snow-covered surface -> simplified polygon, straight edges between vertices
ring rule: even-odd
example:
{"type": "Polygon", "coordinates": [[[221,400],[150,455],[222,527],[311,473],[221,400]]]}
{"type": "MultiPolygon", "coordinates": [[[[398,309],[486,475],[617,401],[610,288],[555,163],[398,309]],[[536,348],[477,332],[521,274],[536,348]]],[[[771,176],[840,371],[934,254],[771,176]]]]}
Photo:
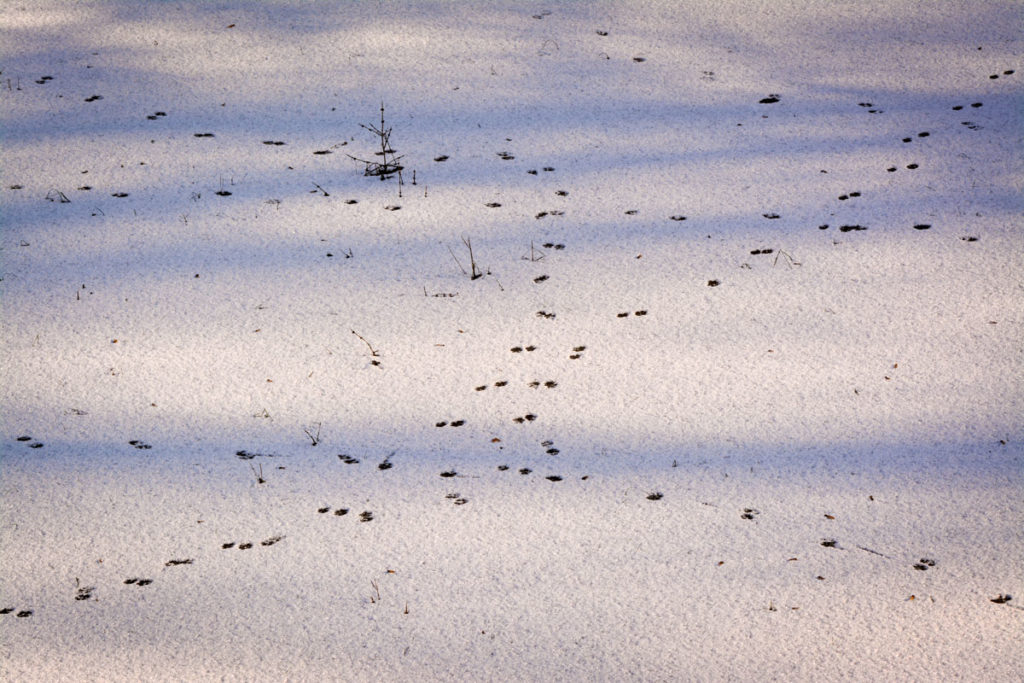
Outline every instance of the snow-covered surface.
{"type": "Polygon", "coordinates": [[[1016,680],[1024,666],[1024,474],[1022,162],[1022,8],[1017,2],[335,3],[71,3],[22,0],[0,4],[2,147],[2,440],[0,512],[0,678],[7,680],[694,680],[1016,680]],[[382,103],[405,181],[365,178],[355,157],[372,159],[382,103]],[[466,238],[484,276],[471,281],[466,238]]]}

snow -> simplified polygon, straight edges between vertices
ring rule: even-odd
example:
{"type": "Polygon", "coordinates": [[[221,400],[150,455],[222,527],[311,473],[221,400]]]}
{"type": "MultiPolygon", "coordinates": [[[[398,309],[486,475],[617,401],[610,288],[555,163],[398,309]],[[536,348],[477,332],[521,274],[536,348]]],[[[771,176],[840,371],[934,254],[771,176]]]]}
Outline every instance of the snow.
{"type": "Polygon", "coordinates": [[[936,680],[1018,680],[1024,619],[1022,304],[1021,8],[1016,2],[685,2],[65,3],[25,0],[0,6],[2,140],[0,553],[0,677],[6,680],[936,680]],[[373,160],[382,105],[404,182],[365,177],[357,158],[373,160]],[[467,239],[483,276],[473,280],[467,239]]]}

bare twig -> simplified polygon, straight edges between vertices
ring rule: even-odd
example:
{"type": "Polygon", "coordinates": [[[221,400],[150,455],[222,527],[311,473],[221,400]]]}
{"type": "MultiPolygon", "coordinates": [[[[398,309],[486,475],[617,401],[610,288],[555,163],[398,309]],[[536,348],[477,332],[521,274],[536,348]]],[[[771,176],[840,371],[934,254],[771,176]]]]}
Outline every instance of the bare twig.
{"type": "Polygon", "coordinates": [[[462,240],[469,252],[472,272],[471,276],[471,280],[479,279],[484,274],[478,270],[474,257],[470,239],[467,237],[463,237],[462,240]]]}
{"type": "Polygon", "coordinates": [[[313,446],[317,446],[320,440],[321,423],[316,423],[315,428],[315,434],[312,430],[312,427],[308,428],[303,428],[303,430],[307,436],[311,439],[313,446]]]}
{"type": "Polygon", "coordinates": [[[776,256],[773,263],[773,267],[778,264],[779,257],[784,255],[788,260],[787,265],[791,267],[794,266],[798,266],[803,265],[799,262],[795,261],[791,255],[784,251],[780,249],[776,256]]]}
{"type": "Polygon", "coordinates": [[[379,354],[365,338],[354,330],[351,330],[353,334],[365,343],[368,347],[373,357],[379,357],[379,354]]]}
{"type": "Polygon", "coordinates": [[[455,261],[464,274],[468,275],[468,273],[459,261],[454,252],[449,245],[447,248],[455,261]]]}
{"type": "Polygon", "coordinates": [[[528,259],[522,256],[523,260],[527,260],[534,262],[540,261],[544,258],[544,254],[538,254],[535,250],[534,243],[531,239],[530,256],[528,259]]]}
{"type": "Polygon", "coordinates": [[[404,167],[399,161],[404,157],[395,154],[395,150],[391,148],[390,142],[391,128],[385,127],[384,106],[382,101],[380,127],[362,124],[360,126],[378,136],[381,148],[375,155],[381,157],[381,161],[371,161],[359,158],[352,155],[346,155],[354,160],[364,164],[364,176],[378,176],[382,181],[388,179],[397,173],[399,180],[399,196],[401,197],[403,182],[401,173],[404,167]]]}

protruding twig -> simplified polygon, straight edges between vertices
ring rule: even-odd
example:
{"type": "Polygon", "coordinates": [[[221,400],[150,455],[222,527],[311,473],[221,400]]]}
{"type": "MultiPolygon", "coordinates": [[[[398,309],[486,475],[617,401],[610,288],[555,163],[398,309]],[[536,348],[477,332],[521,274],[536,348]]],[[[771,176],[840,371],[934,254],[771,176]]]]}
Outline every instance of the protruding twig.
{"type": "Polygon", "coordinates": [[[467,237],[463,237],[462,240],[469,251],[472,272],[471,276],[471,280],[477,279],[483,275],[479,270],[476,265],[471,244],[471,240],[467,237]]]}
{"type": "Polygon", "coordinates": [[[385,128],[384,105],[382,101],[380,127],[362,124],[360,126],[378,136],[381,146],[380,151],[374,154],[381,157],[380,162],[366,160],[350,155],[346,156],[365,165],[364,176],[377,176],[383,181],[397,174],[399,179],[399,197],[402,197],[402,186],[404,185],[401,172],[404,168],[399,162],[402,157],[395,154],[395,150],[391,148],[390,143],[391,128],[385,128]]]}
{"type": "Polygon", "coordinates": [[[534,243],[531,239],[530,258],[523,257],[522,256],[523,260],[528,260],[531,262],[536,262],[541,260],[544,258],[544,254],[538,254],[535,250],[534,243]]]}
{"type": "Polygon", "coordinates": [[[351,330],[353,334],[365,343],[368,347],[373,357],[379,357],[379,354],[365,338],[354,330],[351,330]]]}
{"type": "Polygon", "coordinates": [[[311,428],[303,428],[303,430],[307,436],[311,439],[313,446],[317,446],[320,440],[321,423],[317,423],[315,426],[316,429],[315,434],[311,431],[311,428]]]}
{"type": "Polygon", "coordinates": [[[773,263],[773,267],[778,264],[779,257],[784,255],[788,260],[787,265],[791,267],[794,266],[799,266],[803,264],[794,260],[792,256],[783,250],[780,249],[776,256],[773,263]]]}
{"type": "Polygon", "coordinates": [[[447,248],[455,261],[464,274],[468,275],[468,273],[462,265],[449,245],[447,248]]]}

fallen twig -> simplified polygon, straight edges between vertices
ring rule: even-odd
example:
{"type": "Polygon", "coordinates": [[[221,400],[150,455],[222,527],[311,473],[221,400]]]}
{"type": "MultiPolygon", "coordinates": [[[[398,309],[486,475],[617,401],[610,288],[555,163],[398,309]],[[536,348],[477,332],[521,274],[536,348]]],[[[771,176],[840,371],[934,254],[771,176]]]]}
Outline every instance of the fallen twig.
{"type": "Polygon", "coordinates": [[[365,338],[354,330],[351,330],[354,335],[356,336],[366,344],[371,352],[371,355],[375,357],[379,357],[379,354],[365,338]]]}

